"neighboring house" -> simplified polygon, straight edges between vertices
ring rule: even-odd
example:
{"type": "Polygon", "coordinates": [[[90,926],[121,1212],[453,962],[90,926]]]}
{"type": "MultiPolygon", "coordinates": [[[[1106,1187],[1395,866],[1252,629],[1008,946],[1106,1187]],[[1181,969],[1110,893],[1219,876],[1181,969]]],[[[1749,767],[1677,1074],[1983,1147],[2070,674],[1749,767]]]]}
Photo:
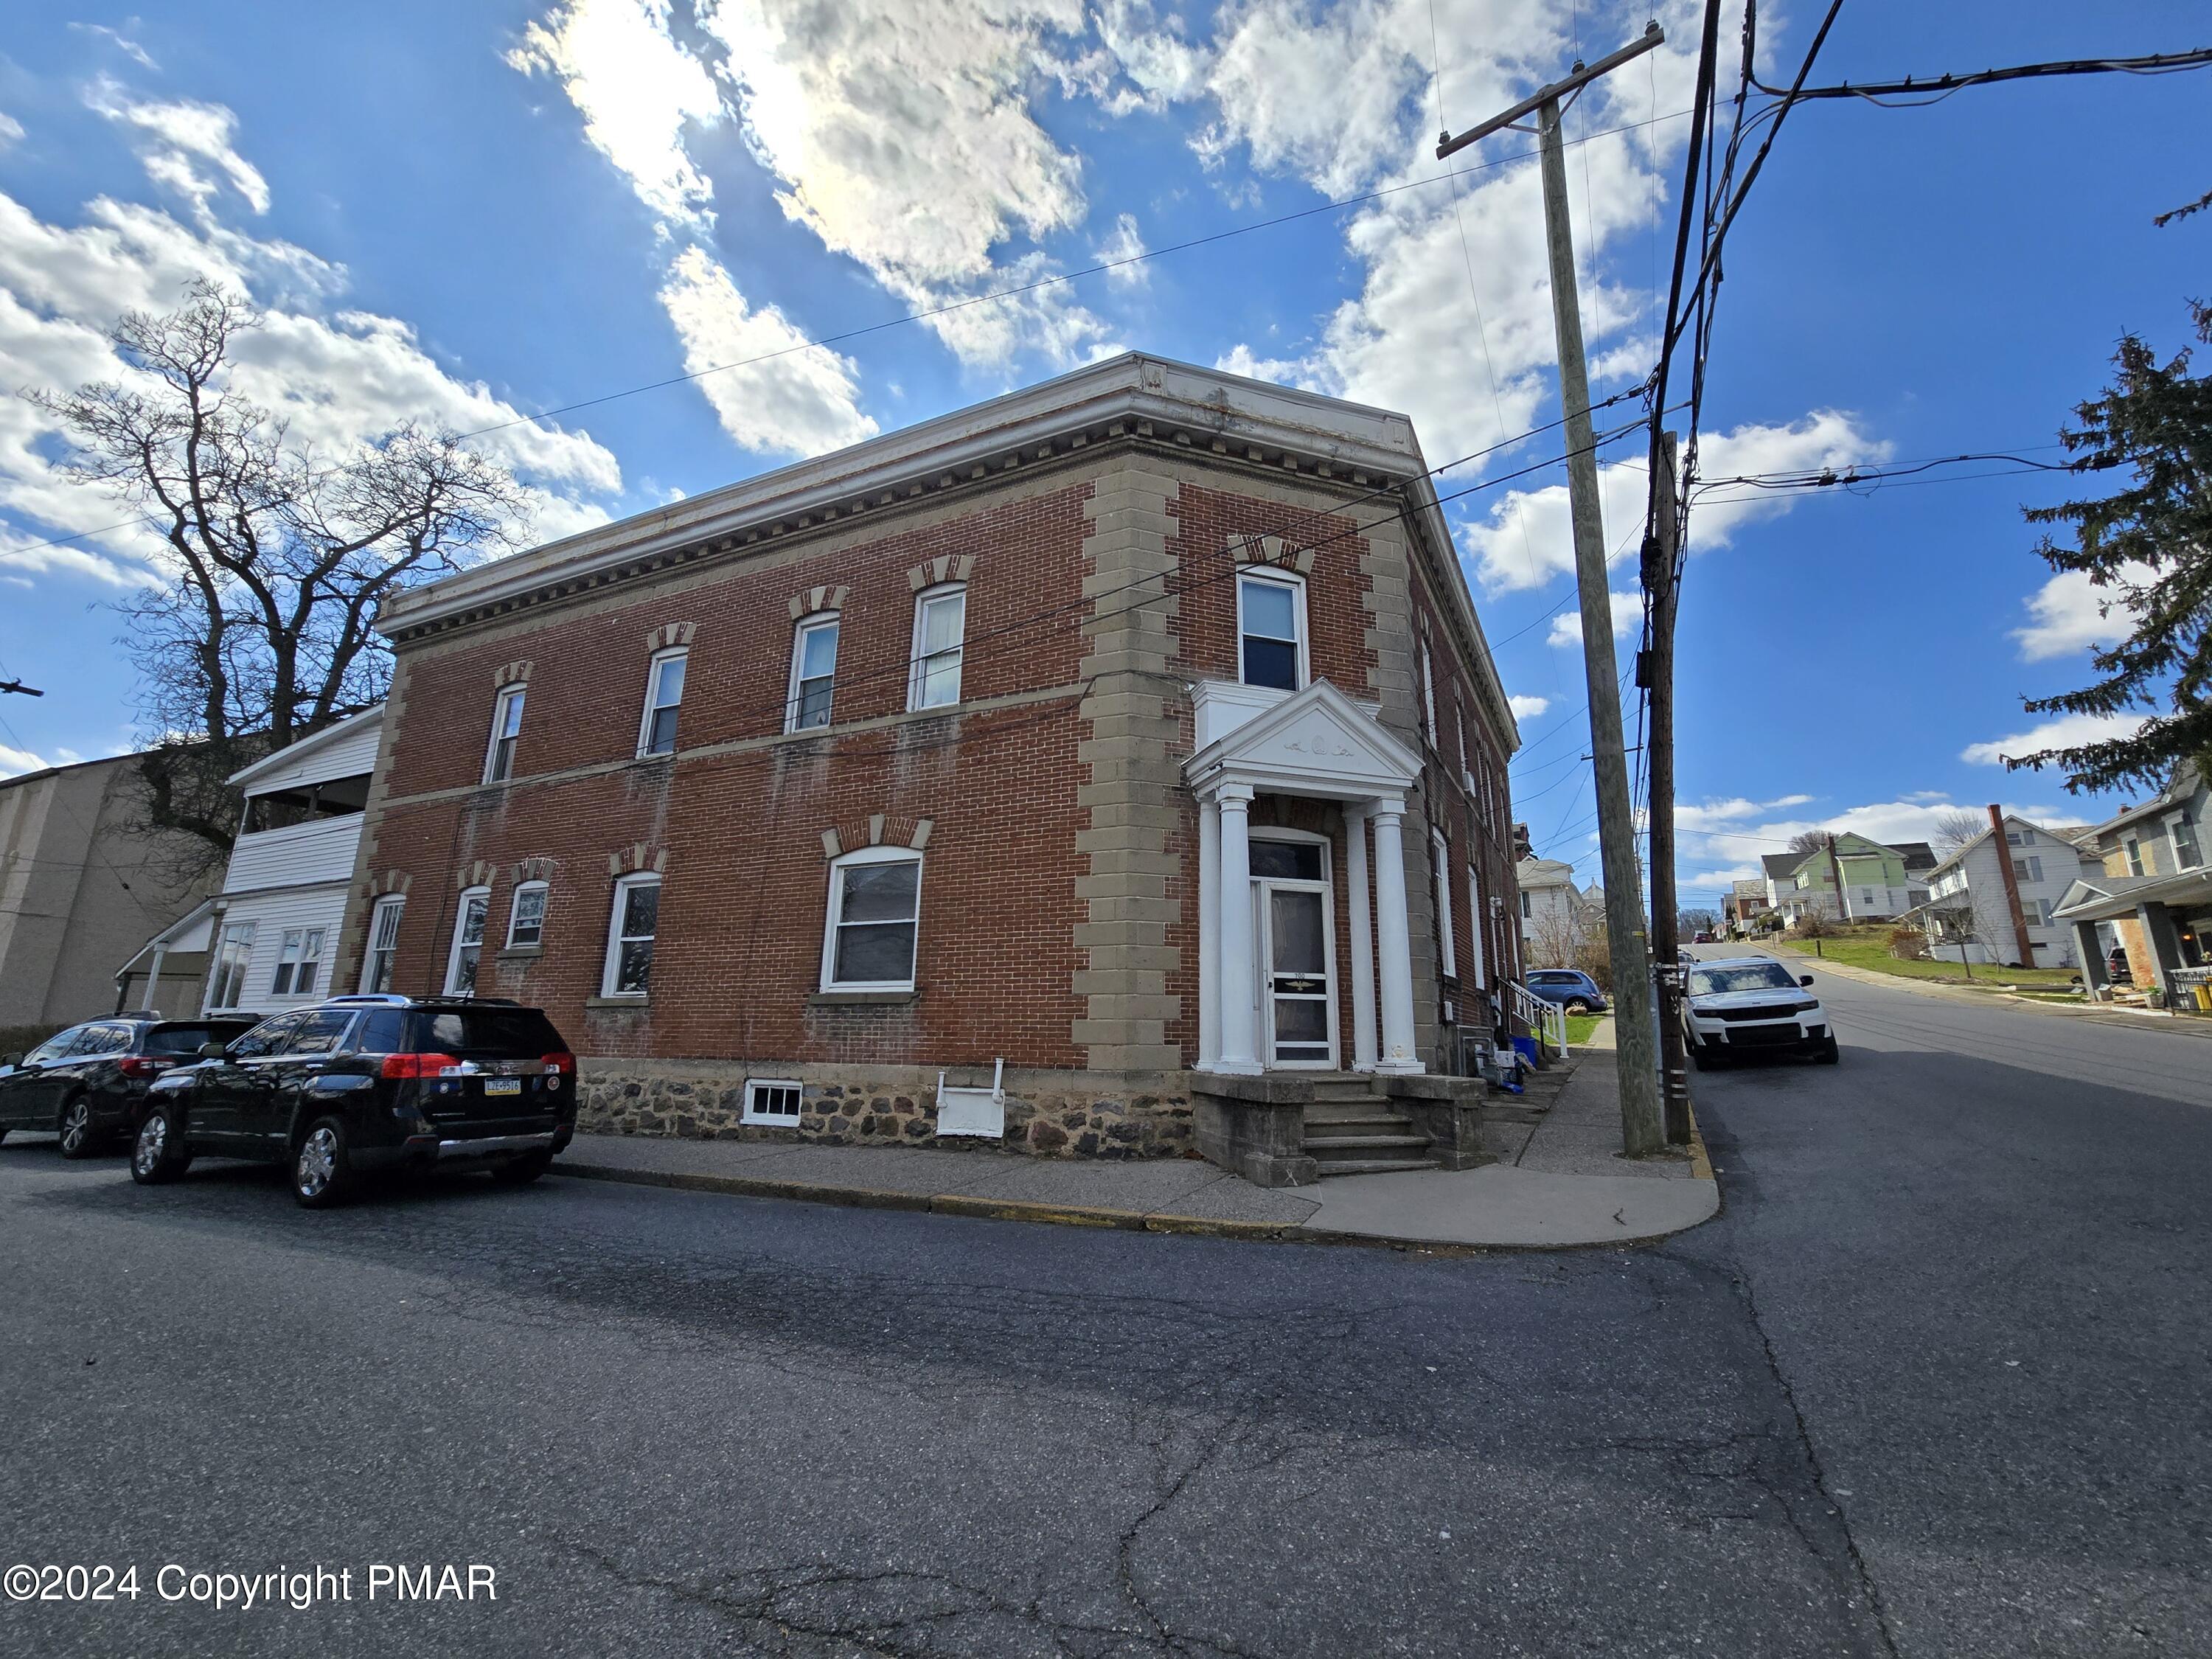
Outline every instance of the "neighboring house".
{"type": "Polygon", "coordinates": [[[2128,808],[2091,830],[2100,864],[2082,875],[2057,906],[2057,919],[2072,928],[2092,986],[2106,984],[2112,951],[2122,951],[2136,988],[2159,987],[2172,1006],[2195,1006],[2195,990],[2212,974],[2212,865],[2208,865],[2208,849],[2212,848],[2212,793],[2195,763],[2178,765],[2166,787],[2145,804],[2128,808]]]}
{"type": "Polygon", "coordinates": [[[1761,855],[1765,908],[1778,914],[1786,921],[1796,920],[1790,907],[1790,896],[1795,891],[1795,871],[1804,855],[1796,851],[1761,855]]]}
{"type": "Polygon", "coordinates": [[[276,1012],[354,988],[355,975],[340,972],[337,955],[384,714],[380,705],[277,750],[228,780],[245,794],[244,813],[221,890],[203,905],[143,945],[126,972],[188,952],[205,952],[206,968],[191,1001],[174,1012],[276,1012]]]}
{"type": "MultiPolygon", "coordinates": [[[[831,1139],[910,1144],[934,1138],[940,1073],[965,1090],[1005,1060],[1004,1138],[1033,1151],[1127,1156],[1220,1146],[1268,1112],[1300,1134],[1311,1072],[1365,1071],[1376,1091],[1449,1101],[1462,1025],[1490,1035],[1519,961],[1506,765],[1519,738],[1410,422],[1399,415],[1136,354],[409,591],[380,617],[397,659],[343,961],[353,973],[390,916],[397,988],[440,990],[471,960],[477,990],[543,1006],[583,1057],[586,1122],[647,1130],[787,1131],[831,1139]]],[[[1281,1149],[1251,1154],[1263,1177],[1283,1179],[1281,1149]]]]}
{"type": "Polygon", "coordinates": [[[1778,910],[1792,923],[1808,915],[1849,922],[1889,920],[1913,908],[1904,856],[1896,849],[1849,831],[1835,834],[1831,843],[1806,853],[1779,855],[1765,860],[1778,910]],[[1777,859],[1790,860],[1784,873],[1777,877],[1777,859]]]}
{"type": "Polygon", "coordinates": [[[1729,931],[1739,933],[1747,932],[1756,924],[1757,918],[1772,908],[1767,881],[1760,877],[1735,881],[1729,892],[1722,897],[1722,915],[1723,923],[1729,931]]]}
{"type": "MultiPolygon", "coordinates": [[[[44,770],[0,781],[0,1026],[68,1025],[117,1010],[117,966],[147,934],[190,911],[216,885],[216,875],[184,878],[201,843],[185,830],[143,833],[130,827],[143,811],[137,775],[139,756],[130,755],[44,770]]],[[[158,986],[139,983],[134,994],[143,1005],[167,1010],[190,1006],[203,964],[185,957],[158,986]]]]}
{"type": "Polygon", "coordinates": [[[2100,868],[2096,860],[2059,831],[1990,807],[1990,828],[1957,848],[1928,872],[1928,897],[1911,917],[1922,926],[1932,953],[1944,960],[2057,969],[2081,965],[2071,927],[2053,917],[2057,907],[2080,877],[2100,868]]]}
{"type": "Polygon", "coordinates": [[[1899,854],[1905,873],[1908,909],[1926,902],[1929,876],[1941,860],[1930,843],[1923,841],[1891,844],[1893,850],[1899,854]]]}
{"type": "Polygon", "coordinates": [[[1559,967],[1575,965],[1577,950],[1593,938],[1602,937],[1604,932],[1601,898],[1595,903],[1574,884],[1574,866],[1565,861],[1532,858],[1522,859],[1516,869],[1523,960],[1530,966],[1559,967]]]}

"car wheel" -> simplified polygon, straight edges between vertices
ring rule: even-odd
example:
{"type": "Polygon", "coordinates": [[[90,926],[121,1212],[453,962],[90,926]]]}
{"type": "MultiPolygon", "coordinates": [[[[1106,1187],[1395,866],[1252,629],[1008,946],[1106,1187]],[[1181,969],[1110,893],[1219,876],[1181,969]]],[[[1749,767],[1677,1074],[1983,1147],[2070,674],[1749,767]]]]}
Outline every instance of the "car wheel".
{"type": "Polygon", "coordinates": [[[1589,1003],[1579,996],[1568,1000],[1562,1005],[1564,1012],[1571,1015],[1580,1016],[1587,1015],[1591,1011],[1589,1003]]]}
{"type": "Polygon", "coordinates": [[[1692,1043],[1689,1048],[1689,1054],[1693,1066],[1701,1072],[1712,1069],[1716,1062],[1705,1046],[1692,1043]]]}
{"type": "Polygon", "coordinates": [[[1816,1063],[1832,1065],[1839,1062],[1839,1047],[1836,1039],[1831,1035],[1816,1054],[1816,1063]]]}
{"type": "Polygon", "coordinates": [[[343,1126],[336,1117],[324,1117],[311,1125],[295,1152],[292,1181],[295,1200],[304,1207],[328,1207],[343,1200],[355,1183],[343,1126]]]}
{"type": "Polygon", "coordinates": [[[549,1152],[539,1152],[509,1160],[495,1166],[491,1172],[494,1182],[503,1186],[522,1186],[535,1182],[551,1168],[554,1155],[549,1152]]]}
{"type": "Polygon", "coordinates": [[[131,1167],[131,1179],[141,1184],[159,1184],[175,1180],[183,1174],[191,1159],[183,1132],[181,1115],[173,1109],[162,1108],[151,1111],[142,1126],[133,1146],[131,1167]]]}
{"type": "Polygon", "coordinates": [[[79,1095],[64,1104],[57,1123],[61,1154],[64,1158],[79,1159],[92,1156],[100,1150],[100,1138],[93,1122],[88,1097],[79,1095]]]}

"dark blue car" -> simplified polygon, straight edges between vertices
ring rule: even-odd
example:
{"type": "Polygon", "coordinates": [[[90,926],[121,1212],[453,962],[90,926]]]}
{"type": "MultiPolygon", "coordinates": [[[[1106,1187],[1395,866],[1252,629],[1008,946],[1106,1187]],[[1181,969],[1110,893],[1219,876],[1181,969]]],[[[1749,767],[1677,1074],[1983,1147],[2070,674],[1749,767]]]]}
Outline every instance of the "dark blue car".
{"type": "Polygon", "coordinates": [[[1608,1000],[1592,978],[1578,970],[1559,969],[1530,969],[1526,979],[1528,988],[1535,997],[1559,1005],[1570,1013],[1603,1012],[1609,1009],[1608,1000]]]}

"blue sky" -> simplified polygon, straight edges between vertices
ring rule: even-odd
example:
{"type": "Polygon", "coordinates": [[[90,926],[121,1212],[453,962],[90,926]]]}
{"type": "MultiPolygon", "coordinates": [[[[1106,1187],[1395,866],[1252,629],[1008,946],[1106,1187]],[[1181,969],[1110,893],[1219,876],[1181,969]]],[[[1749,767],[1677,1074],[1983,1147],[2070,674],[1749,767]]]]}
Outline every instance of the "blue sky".
{"type": "MultiPolygon", "coordinates": [[[[1438,116],[1457,130],[1642,27],[1650,7],[1519,0],[1249,1],[1209,9],[1120,0],[572,0],[456,6],[395,1],[374,7],[38,8],[0,46],[0,387],[64,386],[111,372],[98,330],[125,307],[167,307],[195,274],[246,288],[269,313],[240,377],[319,443],[352,443],[410,416],[479,429],[532,488],[541,538],[651,506],[1134,347],[1236,368],[1410,412],[1432,463],[1498,443],[1557,415],[1534,166],[1510,160],[1442,184],[1430,151],[1438,116]],[[1382,200],[533,422],[528,415],[1362,192],[1406,184],[1382,200]]],[[[2151,216],[2212,189],[2212,80],[2091,78],[1969,91],[1924,110],[1829,102],[1796,112],[1732,240],[1705,417],[1708,477],[2048,445],[2129,329],[2176,350],[2203,280],[2212,215],[2158,231],[2151,216]]],[[[2033,725],[2019,698],[2077,683],[2101,623],[2083,592],[2048,581],[2019,509],[2062,493],[2053,480],[1956,467],[1872,490],[1778,500],[1717,488],[1698,511],[1681,623],[1680,765],[1686,899],[1816,824],[1923,838],[1942,804],[1997,802],[2051,822],[2096,818],[2112,806],[1991,763],[2033,725]]],[[[0,398],[0,669],[48,692],[0,705],[0,771],[121,750],[133,742],[130,653],[108,610],[159,553],[110,506],[63,483],[43,416],[0,398]]],[[[1455,529],[1527,742],[1516,793],[1540,852],[1596,866],[1561,479],[1547,471],[1464,497],[1455,529]]],[[[1601,396],[1649,368],[1694,52],[1693,0],[1667,0],[1668,48],[1611,78],[1569,116],[1569,167],[1591,355],[1601,396]]],[[[2201,7],[1850,1],[1816,78],[1867,78],[2203,45],[2201,7]]],[[[1642,483],[1632,442],[1608,480],[1608,537],[1630,551],[1642,483]]],[[[1770,75],[1796,61],[1814,9],[1800,2],[1762,13],[1770,75]]],[[[1504,473],[1557,453],[1546,434],[1480,464],[1504,473]]],[[[1506,134],[1464,161],[1504,161],[1526,143],[1506,134]]]]}

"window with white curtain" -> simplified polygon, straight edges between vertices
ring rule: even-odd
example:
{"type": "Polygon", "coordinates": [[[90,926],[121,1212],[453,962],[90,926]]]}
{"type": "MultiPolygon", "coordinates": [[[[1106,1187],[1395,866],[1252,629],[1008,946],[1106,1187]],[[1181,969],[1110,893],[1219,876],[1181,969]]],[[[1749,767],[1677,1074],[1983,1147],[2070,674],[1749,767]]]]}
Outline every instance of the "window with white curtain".
{"type": "Polygon", "coordinates": [[[793,732],[827,726],[831,720],[836,663],[840,625],[839,613],[827,611],[801,620],[794,632],[785,730],[793,732]]]}
{"type": "Polygon", "coordinates": [[[1451,866],[1449,842],[1441,832],[1431,831],[1433,884],[1436,898],[1441,974],[1446,977],[1457,977],[1457,969],[1449,871],[1451,866]]]}
{"type": "Polygon", "coordinates": [[[965,586],[952,584],[925,591],[917,597],[913,639],[908,707],[913,711],[954,705],[960,700],[966,594],[965,586]]]}

